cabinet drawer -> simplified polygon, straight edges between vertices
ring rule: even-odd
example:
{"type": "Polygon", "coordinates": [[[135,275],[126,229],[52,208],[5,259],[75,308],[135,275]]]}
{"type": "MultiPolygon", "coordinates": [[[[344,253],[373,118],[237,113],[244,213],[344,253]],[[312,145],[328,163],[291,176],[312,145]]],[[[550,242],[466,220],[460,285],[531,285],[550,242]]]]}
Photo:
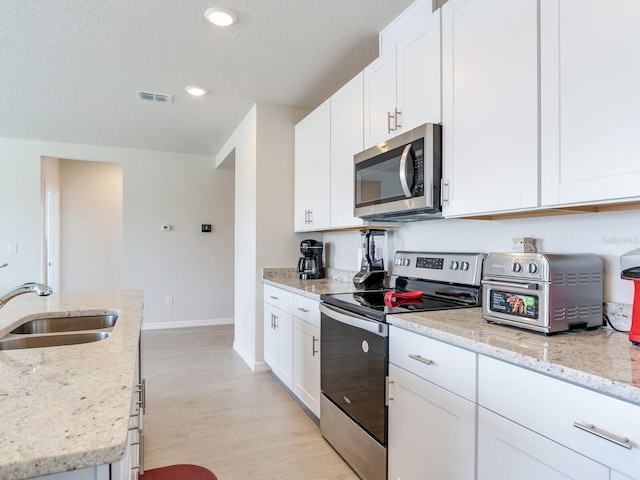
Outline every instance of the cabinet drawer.
{"type": "Polygon", "coordinates": [[[479,361],[479,404],[534,431],[635,479],[640,479],[640,406],[620,400],[535,372],[481,355],[479,361]],[[626,437],[628,449],[602,437],[623,441],[626,437]],[[592,433],[574,425],[595,426],[596,430],[592,433]]]}
{"type": "Polygon", "coordinates": [[[420,377],[474,402],[476,398],[476,354],[471,352],[391,325],[389,336],[389,361],[394,364],[420,377]]]}
{"type": "Polygon", "coordinates": [[[293,309],[293,293],[273,286],[266,284],[264,286],[264,301],[288,313],[292,313],[293,309]]]}
{"type": "Polygon", "coordinates": [[[293,312],[294,316],[320,329],[320,320],[319,301],[299,295],[293,295],[293,312]]]}

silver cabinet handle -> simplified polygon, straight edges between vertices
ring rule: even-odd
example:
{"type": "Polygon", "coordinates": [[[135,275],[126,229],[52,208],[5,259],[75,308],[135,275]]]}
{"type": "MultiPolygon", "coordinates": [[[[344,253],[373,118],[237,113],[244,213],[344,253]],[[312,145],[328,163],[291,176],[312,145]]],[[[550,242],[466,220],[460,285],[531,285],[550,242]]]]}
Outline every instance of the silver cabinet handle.
{"type": "Polygon", "coordinates": [[[441,205],[448,204],[449,200],[449,181],[447,180],[442,179],[441,182],[441,205]]]}
{"type": "Polygon", "coordinates": [[[409,358],[410,358],[425,364],[428,365],[432,365],[434,362],[432,360],[419,356],[421,355],[415,354],[408,354],[409,358]]]}
{"type": "Polygon", "coordinates": [[[391,134],[393,130],[391,128],[391,118],[393,118],[393,116],[391,112],[388,112],[387,120],[388,134],[391,134]]]}
{"type": "Polygon", "coordinates": [[[272,295],[269,297],[274,300],[279,300],[279,297],[272,295]]]}
{"type": "Polygon", "coordinates": [[[403,115],[402,114],[401,110],[400,110],[396,107],[394,110],[395,114],[394,119],[395,117],[395,127],[394,131],[396,131],[400,128],[402,128],[402,125],[398,122],[399,116],[403,115]]]}
{"type": "Polygon", "coordinates": [[[8,266],[8,263],[3,263],[5,264],[1,264],[0,267],[0,268],[4,268],[4,267],[8,266]]]}
{"type": "Polygon", "coordinates": [[[312,356],[315,356],[320,351],[316,350],[316,342],[320,339],[312,335],[312,356]]]}
{"type": "Polygon", "coordinates": [[[274,314],[273,316],[274,318],[274,329],[277,329],[278,327],[278,316],[274,314]]]}
{"type": "Polygon", "coordinates": [[[306,309],[302,307],[298,307],[297,309],[302,312],[305,313],[309,313],[309,310],[306,309]]]}
{"type": "Polygon", "coordinates": [[[575,427],[611,442],[627,449],[631,449],[632,445],[629,439],[625,437],[621,437],[611,433],[605,431],[599,428],[592,424],[586,424],[578,422],[574,422],[574,427],[575,427]]]}

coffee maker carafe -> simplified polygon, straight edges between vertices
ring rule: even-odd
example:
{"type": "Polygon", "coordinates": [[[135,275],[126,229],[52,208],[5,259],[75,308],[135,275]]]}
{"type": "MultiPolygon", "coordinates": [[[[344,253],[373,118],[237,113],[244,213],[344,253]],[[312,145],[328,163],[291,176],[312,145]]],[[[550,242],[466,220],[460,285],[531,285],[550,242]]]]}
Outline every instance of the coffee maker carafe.
{"type": "Polygon", "coordinates": [[[297,271],[300,275],[300,279],[320,279],[324,277],[324,269],[322,257],[323,255],[323,243],[312,239],[302,240],[300,247],[300,251],[304,255],[298,259],[297,271]]]}
{"type": "Polygon", "coordinates": [[[357,289],[380,289],[384,288],[386,274],[383,255],[384,249],[384,239],[386,234],[386,230],[380,229],[366,229],[360,231],[361,237],[362,258],[360,271],[353,277],[353,282],[357,289]]]}

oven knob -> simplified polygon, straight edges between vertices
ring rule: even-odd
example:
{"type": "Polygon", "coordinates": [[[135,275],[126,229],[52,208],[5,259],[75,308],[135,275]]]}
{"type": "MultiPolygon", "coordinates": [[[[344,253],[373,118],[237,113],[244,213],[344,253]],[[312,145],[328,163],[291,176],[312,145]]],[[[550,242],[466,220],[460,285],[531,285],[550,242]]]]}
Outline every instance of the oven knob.
{"type": "Polygon", "coordinates": [[[450,266],[451,269],[453,270],[457,270],[459,267],[459,262],[457,261],[451,261],[450,266]]]}
{"type": "Polygon", "coordinates": [[[410,264],[410,260],[409,258],[405,258],[403,261],[403,265],[405,266],[409,266],[410,264]]]}
{"type": "Polygon", "coordinates": [[[401,265],[401,261],[402,262],[400,258],[396,258],[394,262],[395,265],[401,265]]]}
{"type": "Polygon", "coordinates": [[[529,263],[528,266],[528,273],[534,274],[538,272],[538,266],[534,263],[529,263]]]}
{"type": "Polygon", "coordinates": [[[469,263],[467,262],[462,262],[461,265],[461,270],[466,271],[469,269],[469,263]]]}
{"type": "Polygon", "coordinates": [[[518,273],[522,271],[522,264],[515,262],[514,262],[512,266],[512,271],[518,273]]]}

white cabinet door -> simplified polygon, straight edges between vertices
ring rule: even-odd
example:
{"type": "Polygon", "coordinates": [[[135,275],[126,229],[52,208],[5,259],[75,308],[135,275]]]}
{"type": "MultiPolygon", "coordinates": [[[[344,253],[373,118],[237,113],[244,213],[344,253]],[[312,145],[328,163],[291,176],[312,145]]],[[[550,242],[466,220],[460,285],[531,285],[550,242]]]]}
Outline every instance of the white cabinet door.
{"type": "Polygon", "coordinates": [[[388,476],[389,480],[415,480],[428,479],[466,480],[473,479],[475,475],[475,440],[476,408],[475,404],[435,385],[390,363],[389,368],[389,391],[388,476]]]}
{"type": "Polygon", "coordinates": [[[539,153],[538,130],[538,0],[450,0],[442,8],[443,118],[443,210],[445,215],[450,216],[505,211],[530,208],[538,205],[538,157],[539,153]]]}
{"type": "Polygon", "coordinates": [[[615,471],[611,471],[610,478],[610,480],[636,480],[638,477],[635,479],[632,478],[615,471]]]}
{"type": "Polygon", "coordinates": [[[609,480],[609,469],[604,466],[500,416],[481,407],[478,411],[478,480],[587,480],[609,480]]]}
{"type": "Polygon", "coordinates": [[[309,231],[327,229],[330,225],[330,100],[327,100],[295,126],[295,190],[294,227],[295,231],[309,231]]]}
{"type": "Polygon", "coordinates": [[[427,122],[439,123],[441,118],[440,67],[440,11],[432,12],[432,0],[419,0],[413,4],[380,34],[382,55],[364,69],[364,148],[370,147],[427,122]]]}
{"type": "Polygon", "coordinates": [[[384,55],[374,61],[364,69],[364,147],[367,148],[382,142],[396,135],[395,129],[396,89],[396,53],[395,48],[388,48],[384,55]]]}
{"type": "Polygon", "coordinates": [[[320,418],[320,329],[298,318],[294,318],[294,392],[313,413],[320,418]]]}
{"type": "Polygon", "coordinates": [[[397,101],[398,109],[401,113],[398,122],[401,126],[397,133],[410,130],[424,123],[441,123],[441,10],[439,9],[432,13],[432,2],[423,0],[414,4],[401,22],[401,30],[396,49],[397,59],[397,101]]]}
{"type": "Polygon", "coordinates": [[[269,303],[264,303],[264,360],[274,371],[277,366],[277,354],[278,350],[277,341],[277,336],[275,326],[275,315],[280,311],[269,303]]]}
{"type": "Polygon", "coordinates": [[[363,221],[354,216],[354,155],[363,150],[363,73],[361,72],[331,97],[331,220],[331,228],[343,228],[363,225],[363,221]]]}
{"type": "Polygon", "coordinates": [[[293,390],[293,318],[291,314],[283,311],[265,302],[264,307],[264,355],[265,361],[272,369],[274,373],[289,389],[293,390]]]}
{"type": "Polygon", "coordinates": [[[542,204],[547,205],[601,201],[638,197],[640,181],[640,65],[637,54],[640,43],[640,1],[613,0],[603,4],[595,0],[546,0],[541,3],[541,60],[542,124],[542,204]]]}

